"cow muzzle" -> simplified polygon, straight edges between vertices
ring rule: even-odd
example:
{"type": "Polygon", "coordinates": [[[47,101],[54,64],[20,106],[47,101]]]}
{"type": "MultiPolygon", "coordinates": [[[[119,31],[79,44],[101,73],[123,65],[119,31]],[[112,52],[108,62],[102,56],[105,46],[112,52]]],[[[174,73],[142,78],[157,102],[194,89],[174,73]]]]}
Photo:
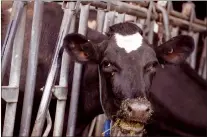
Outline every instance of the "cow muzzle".
{"type": "Polygon", "coordinates": [[[128,121],[136,121],[144,124],[147,123],[151,116],[153,111],[150,103],[146,98],[140,98],[136,99],[128,99],[124,101],[123,102],[121,105],[121,109],[119,115],[121,117],[128,121]]]}
{"type": "Polygon", "coordinates": [[[117,113],[116,120],[113,122],[117,123],[117,125],[115,129],[112,131],[119,133],[120,136],[125,135],[129,136],[132,135],[131,133],[136,136],[142,136],[145,134],[145,130],[144,128],[147,123],[150,119],[152,115],[153,111],[151,105],[151,103],[145,98],[138,98],[136,99],[127,99],[122,102],[120,109],[117,113]]]}

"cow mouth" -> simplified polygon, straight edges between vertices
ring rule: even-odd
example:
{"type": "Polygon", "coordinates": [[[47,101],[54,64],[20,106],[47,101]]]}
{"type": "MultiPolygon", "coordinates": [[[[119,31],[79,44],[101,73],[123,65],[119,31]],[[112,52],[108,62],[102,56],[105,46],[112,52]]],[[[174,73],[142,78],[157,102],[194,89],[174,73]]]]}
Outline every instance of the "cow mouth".
{"type": "Polygon", "coordinates": [[[111,136],[138,136],[142,137],[146,132],[145,131],[145,123],[140,122],[136,121],[129,121],[122,119],[118,119],[115,121],[113,121],[113,125],[111,131],[111,136]]]}
{"type": "Polygon", "coordinates": [[[147,99],[143,98],[138,98],[136,99],[126,100],[122,102],[120,109],[117,113],[112,119],[113,119],[113,124],[111,132],[112,136],[139,136],[141,137],[145,135],[146,134],[145,127],[150,120],[153,113],[153,111],[150,104],[151,104],[147,99]],[[138,110],[138,112],[134,114],[128,110],[128,107],[127,107],[129,103],[134,103],[135,101],[138,109],[140,105],[140,107],[141,109],[143,105],[148,106],[149,106],[149,110],[142,112],[144,111],[139,111],[139,108],[138,110]]]}

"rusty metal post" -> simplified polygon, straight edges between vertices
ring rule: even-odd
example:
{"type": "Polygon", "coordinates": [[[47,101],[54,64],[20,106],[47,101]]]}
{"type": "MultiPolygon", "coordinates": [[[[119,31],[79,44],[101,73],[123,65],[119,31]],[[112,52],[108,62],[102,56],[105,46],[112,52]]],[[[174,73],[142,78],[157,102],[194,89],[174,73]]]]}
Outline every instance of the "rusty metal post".
{"type": "Polygon", "coordinates": [[[14,3],[12,11],[11,19],[9,25],[7,29],[7,33],[5,38],[4,43],[2,47],[2,51],[1,54],[2,52],[1,58],[2,64],[1,77],[2,82],[3,80],[3,79],[6,69],[9,59],[9,58],[11,51],[14,39],[17,29],[17,27],[20,21],[25,3],[26,2],[18,1],[14,1],[14,3]]]}
{"type": "Polygon", "coordinates": [[[20,16],[20,22],[18,26],[16,36],[15,34],[13,49],[10,74],[9,82],[9,86],[2,86],[2,98],[7,102],[6,106],[5,119],[4,118],[3,136],[13,136],[14,125],[15,121],[16,109],[18,100],[19,90],[20,75],[21,71],[22,56],[24,41],[25,26],[26,20],[26,7],[24,7],[22,11],[22,16],[20,16]]]}
{"type": "Polygon", "coordinates": [[[43,12],[43,2],[38,0],[34,2],[34,13],[33,17],[31,39],[29,52],[28,61],[27,74],[26,79],[26,83],[24,97],[23,109],[22,113],[20,129],[20,136],[29,136],[30,125],[31,119],[32,110],[34,94],[35,90],[36,76],[37,67],[38,59],[38,54],[39,46],[41,35],[42,20],[43,12]]]}
{"type": "MultiPolygon", "coordinates": [[[[70,106],[69,116],[68,123],[67,131],[66,135],[69,136],[74,136],[75,129],[76,123],[77,114],[78,104],[80,86],[81,78],[82,68],[82,64],[75,62],[74,69],[73,79],[71,95],[70,106]]],[[[85,5],[87,6],[81,6],[80,18],[79,22],[79,26],[78,33],[85,35],[87,30],[87,24],[89,13],[90,5],[85,5]]]]}
{"type": "MultiPolygon", "coordinates": [[[[55,86],[54,95],[57,99],[56,111],[55,118],[54,127],[53,136],[62,136],[63,127],[65,110],[66,103],[68,91],[68,85],[69,67],[69,62],[70,58],[66,51],[64,51],[63,54],[62,58],[62,62],[60,74],[59,85],[57,86],[55,86]]],[[[64,27],[70,25],[69,33],[71,33],[75,31],[75,20],[74,11],[75,3],[69,1],[68,6],[64,11],[65,13],[62,21],[66,23],[61,27],[64,27]],[[67,24],[70,22],[71,19],[71,24],[67,24]]],[[[69,32],[65,32],[66,35],[69,32]]]]}

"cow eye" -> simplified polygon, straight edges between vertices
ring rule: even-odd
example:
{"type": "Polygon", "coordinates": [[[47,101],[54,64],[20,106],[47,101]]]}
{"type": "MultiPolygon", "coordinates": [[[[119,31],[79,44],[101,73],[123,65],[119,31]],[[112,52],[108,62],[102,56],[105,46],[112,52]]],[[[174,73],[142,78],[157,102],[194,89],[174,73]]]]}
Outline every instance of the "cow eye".
{"type": "Polygon", "coordinates": [[[106,61],[105,60],[102,64],[103,67],[106,68],[111,67],[112,64],[110,62],[106,61]]]}

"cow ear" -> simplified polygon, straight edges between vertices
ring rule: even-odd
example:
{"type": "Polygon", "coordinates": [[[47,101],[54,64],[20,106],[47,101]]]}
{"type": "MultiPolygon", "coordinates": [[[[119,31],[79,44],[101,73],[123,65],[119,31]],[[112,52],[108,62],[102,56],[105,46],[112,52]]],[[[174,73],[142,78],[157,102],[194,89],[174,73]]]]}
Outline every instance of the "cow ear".
{"type": "Polygon", "coordinates": [[[84,36],[80,34],[72,33],[67,35],[66,35],[63,42],[63,46],[72,58],[76,61],[80,63],[96,63],[98,60],[99,55],[98,54],[98,46],[96,46],[92,43],[84,36]]]}
{"type": "Polygon", "coordinates": [[[180,64],[186,60],[190,55],[194,49],[194,41],[192,37],[185,35],[180,35],[173,38],[172,38],[168,41],[157,47],[156,48],[155,50],[158,58],[161,63],[164,61],[165,62],[175,64],[180,64]]]}

